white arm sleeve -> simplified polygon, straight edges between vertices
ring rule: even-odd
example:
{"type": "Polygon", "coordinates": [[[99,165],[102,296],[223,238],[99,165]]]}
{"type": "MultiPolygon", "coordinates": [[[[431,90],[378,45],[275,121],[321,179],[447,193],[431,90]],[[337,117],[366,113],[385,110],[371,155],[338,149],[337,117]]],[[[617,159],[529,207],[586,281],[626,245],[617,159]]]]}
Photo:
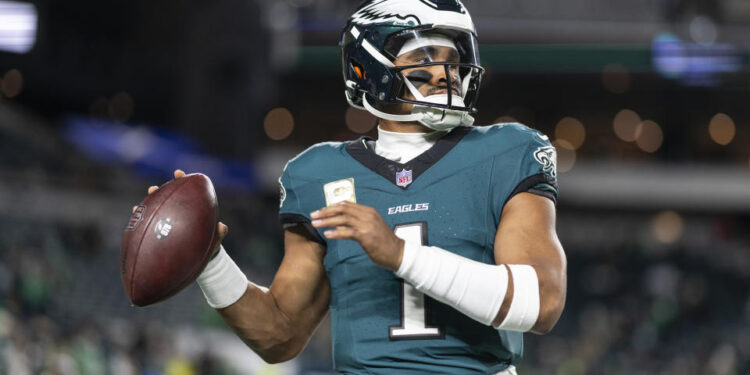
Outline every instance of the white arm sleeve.
{"type": "MultiPolygon", "coordinates": [[[[396,274],[425,294],[441,302],[449,305],[473,319],[489,326],[496,317],[505,297],[508,285],[508,272],[505,265],[492,265],[475,261],[436,247],[419,245],[405,240],[404,252],[401,264],[396,274]]],[[[539,308],[538,282],[534,271],[534,278],[528,277],[520,281],[521,284],[536,283],[536,296],[531,295],[514,310],[520,311],[514,315],[523,314],[522,320],[511,316],[510,312],[498,328],[507,330],[528,331],[537,320],[539,308]],[[533,311],[534,299],[536,303],[536,315],[533,311]],[[531,326],[527,325],[532,319],[531,326]],[[529,310],[528,305],[533,306],[529,310]]],[[[531,291],[532,287],[521,285],[514,277],[514,302],[519,294],[531,291]]],[[[511,271],[515,277],[514,266],[510,266],[511,271]]],[[[511,312],[516,304],[512,301],[511,312]]],[[[530,268],[533,272],[532,266],[522,266],[530,268]]]]}

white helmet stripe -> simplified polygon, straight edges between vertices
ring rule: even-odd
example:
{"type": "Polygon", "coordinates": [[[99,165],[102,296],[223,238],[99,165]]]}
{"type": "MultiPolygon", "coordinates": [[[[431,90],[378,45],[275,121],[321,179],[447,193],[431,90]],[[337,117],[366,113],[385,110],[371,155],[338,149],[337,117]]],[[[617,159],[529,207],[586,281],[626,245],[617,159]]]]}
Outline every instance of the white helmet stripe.
{"type": "MultiPolygon", "coordinates": [[[[410,81],[408,78],[404,76],[404,82],[406,86],[417,101],[425,101],[425,98],[419,91],[410,81]]],[[[400,74],[403,76],[403,73],[400,74]]]]}
{"type": "MultiPolygon", "coordinates": [[[[363,39],[361,44],[364,49],[377,60],[382,64],[387,67],[395,67],[395,65],[387,58],[383,55],[371,44],[365,39],[363,39]]],[[[353,26],[351,29],[351,33],[354,37],[358,39],[360,34],[356,27],[353,26]]]]}
{"type": "Polygon", "coordinates": [[[466,76],[462,78],[462,91],[460,92],[464,95],[467,95],[469,86],[471,82],[470,78],[472,73],[473,69],[469,69],[469,71],[466,75],[466,76]]]}

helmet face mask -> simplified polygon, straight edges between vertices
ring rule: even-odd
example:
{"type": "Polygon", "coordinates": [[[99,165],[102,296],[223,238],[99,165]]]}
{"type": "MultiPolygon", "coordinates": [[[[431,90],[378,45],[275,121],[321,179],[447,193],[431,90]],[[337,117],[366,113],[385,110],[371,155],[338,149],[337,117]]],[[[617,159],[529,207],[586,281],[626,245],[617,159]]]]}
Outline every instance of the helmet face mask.
{"type": "Polygon", "coordinates": [[[445,109],[464,111],[471,113],[476,113],[475,103],[483,69],[479,65],[479,59],[476,53],[476,38],[470,33],[452,30],[426,29],[422,30],[412,30],[392,36],[386,43],[384,50],[389,56],[394,56],[395,67],[391,69],[397,79],[393,89],[403,95],[391,95],[392,101],[445,109]],[[433,73],[445,78],[438,85],[429,89],[425,98],[416,90],[433,78],[433,73]],[[445,91],[438,94],[444,96],[443,100],[430,99],[430,91],[445,91]],[[404,97],[408,93],[411,98],[404,97]]]}
{"type": "Polygon", "coordinates": [[[341,43],[343,72],[347,88],[346,93],[347,99],[352,106],[366,109],[379,118],[397,121],[418,121],[432,129],[447,130],[458,125],[470,125],[473,121],[470,114],[478,111],[475,106],[484,69],[480,65],[475,31],[470,17],[459,1],[372,0],[364,3],[352,17],[343,32],[341,43]],[[399,114],[383,112],[386,108],[394,108],[396,104],[411,104],[411,114],[399,114]],[[437,22],[429,24],[418,24],[419,20],[437,22]],[[439,11],[430,4],[440,3],[439,11]],[[420,93],[420,88],[429,83],[424,90],[420,93]]]}

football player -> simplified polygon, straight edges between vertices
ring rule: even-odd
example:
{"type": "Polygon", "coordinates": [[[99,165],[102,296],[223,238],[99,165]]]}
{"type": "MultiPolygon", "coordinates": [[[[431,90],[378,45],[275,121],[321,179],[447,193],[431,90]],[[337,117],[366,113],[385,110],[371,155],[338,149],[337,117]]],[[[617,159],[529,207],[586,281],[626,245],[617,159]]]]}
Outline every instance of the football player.
{"type": "MultiPolygon", "coordinates": [[[[218,253],[197,280],[208,302],[247,345],[269,363],[290,360],[303,349],[323,317],[330,311],[335,371],[346,374],[514,374],[523,353],[523,332],[545,333],[553,328],[563,309],[566,292],[566,260],[555,230],[555,202],[557,198],[555,151],[544,134],[515,123],[478,127],[471,126],[482,75],[474,25],[465,7],[457,0],[370,0],[361,5],[345,26],[340,42],[347,101],[379,117],[378,140],[365,137],[349,142],[316,144],[287,163],[281,178],[280,220],[285,229],[285,256],[269,289],[250,282],[217,242],[218,253]]],[[[219,223],[222,239],[228,228],[219,223]]]]}

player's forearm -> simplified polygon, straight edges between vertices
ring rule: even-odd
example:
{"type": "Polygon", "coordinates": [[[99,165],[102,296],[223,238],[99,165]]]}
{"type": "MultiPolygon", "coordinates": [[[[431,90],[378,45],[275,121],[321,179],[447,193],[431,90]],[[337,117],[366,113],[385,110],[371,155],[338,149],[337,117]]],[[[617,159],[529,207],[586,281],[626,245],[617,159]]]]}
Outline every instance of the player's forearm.
{"type": "Polygon", "coordinates": [[[246,291],[239,300],[223,308],[216,309],[225,321],[245,344],[268,363],[276,363],[289,360],[297,356],[304,348],[315,330],[327,312],[330,299],[330,288],[326,279],[322,278],[315,282],[310,281],[303,283],[293,280],[279,273],[271,290],[248,282],[246,291]]]}
{"type": "Polygon", "coordinates": [[[562,258],[559,264],[549,265],[538,265],[534,267],[538,275],[539,283],[540,307],[538,320],[530,332],[540,334],[545,334],[552,330],[560,317],[564,308],[566,297],[567,283],[565,259],[562,258]]]}
{"type": "Polygon", "coordinates": [[[526,292],[536,293],[539,298],[532,298],[534,304],[538,304],[538,315],[535,322],[529,331],[538,334],[548,333],[555,325],[563,311],[566,297],[567,277],[567,270],[565,255],[558,246],[559,251],[547,251],[548,254],[557,254],[557,256],[539,259],[531,264],[508,266],[516,271],[520,268],[525,268],[527,272],[525,274],[517,272],[510,272],[507,288],[503,303],[492,325],[498,327],[508,318],[510,308],[514,301],[523,304],[519,301],[529,301],[529,295],[516,295],[526,292]],[[520,282],[527,285],[516,285],[520,282]],[[536,288],[529,288],[529,286],[536,286],[536,288]],[[527,271],[534,270],[532,274],[527,271]],[[538,289],[533,291],[529,289],[538,289]]]}
{"type": "Polygon", "coordinates": [[[280,310],[272,293],[249,283],[246,293],[235,303],[225,308],[217,310],[225,321],[245,344],[267,362],[276,363],[288,360],[296,356],[302,349],[309,338],[309,333],[305,337],[302,327],[296,327],[293,321],[280,310]]]}
{"type": "Polygon", "coordinates": [[[422,246],[408,242],[404,247],[402,264],[395,273],[424,293],[455,308],[470,317],[484,324],[491,325],[499,329],[526,332],[546,333],[553,327],[561,313],[565,297],[565,274],[564,257],[554,262],[545,261],[544,265],[515,264],[505,265],[484,264],[433,246],[422,246]]]}
{"type": "Polygon", "coordinates": [[[268,362],[274,363],[291,359],[301,351],[327,310],[328,302],[330,298],[330,288],[321,262],[307,259],[290,260],[287,256],[275,278],[271,290],[248,281],[244,274],[231,259],[222,247],[217,256],[211,260],[197,280],[209,305],[218,310],[226,322],[248,346],[268,362]]]}

